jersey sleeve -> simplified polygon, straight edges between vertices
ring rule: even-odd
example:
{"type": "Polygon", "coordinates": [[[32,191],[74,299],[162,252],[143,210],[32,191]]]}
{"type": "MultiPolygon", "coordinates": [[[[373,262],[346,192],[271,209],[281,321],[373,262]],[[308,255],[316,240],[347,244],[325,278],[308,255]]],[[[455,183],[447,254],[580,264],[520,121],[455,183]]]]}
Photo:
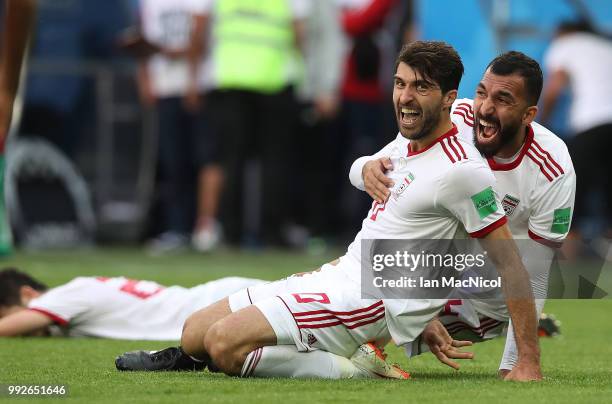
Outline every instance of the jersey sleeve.
{"type": "Polygon", "coordinates": [[[506,224],[507,220],[501,205],[499,196],[494,187],[495,183],[495,178],[490,170],[482,161],[472,160],[458,162],[443,178],[435,198],[435,203],[443,207],[460,221],[469,235],[475,238],[481,238],[502,225],[506,224]]]}
{"type": "Polygon", "coordinates": [[[454,102],[451,108],[451,121],[457,126],[458,132],[458,136],[462,138],[465,141],[471,144],[473,143],[473,131],[474,121],[473,100],[466,98],[462,99],[459,99],[454,102]]]}
{"type": "Polygon", "coordinates": [[[389,299],[384,301],[385,309],[385,317],[390,334],[394,342],[398,347],[412,342],[421,334],[425,327],[440,311],[446,303],[446,300],[438,299],[389,299]]]}
{"type": "Polygon", "coordinates": [[[379,151],[372,155],[364,156],[360,157],[354,161],[350,168],[349,177],[351,184],[360,190],[364,191],[365,189],[364,182],[362,176],[362,171],[365,164],[369,161],[377,159],[383,157],[391,157],[394,152],[400,147],[398,137],[391,142],[386,145],[379,151]]]}
{"type": "Polygon", "coordinates": [[[528,231],[530,238],[552,247],[559,247],[569,232],[574,208],[574,204],[576,185],[576,177],[574,171],[570,168],[563,174],[551,181],[550,181],[542,175],[538,180],[532,195],[534,199],[532,204],[533,208],[529,218],[528,231]]]}
{"type": "Polygon", "coordinates": [[[46,292],[39,297],[34,299],[28,304],[28,308],[46,315],[57,324],[64,326],[69,324],[72,319],[90,309],[91,305],[95,303],[96,293],[92,293],[85,278],[77,278],[66,284],[52,289],[46,292]]]}

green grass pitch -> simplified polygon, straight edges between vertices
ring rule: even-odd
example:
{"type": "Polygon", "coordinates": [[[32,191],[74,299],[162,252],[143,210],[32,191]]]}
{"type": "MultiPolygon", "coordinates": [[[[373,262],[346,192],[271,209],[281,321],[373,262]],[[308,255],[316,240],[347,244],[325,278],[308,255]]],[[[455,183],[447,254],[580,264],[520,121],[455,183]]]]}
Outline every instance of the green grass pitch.
{"type": "MultiPolygon", "coordinates": [[[[149,404],[158,402],[309,403],[363,402],[368,403],[463,403],[487,402],[494,403],[591,403],[612,402],[612,300],[559,300],[548,302],[545,311],[553,313],[562,321],[562,337],[541,340],[545,382],[524,384],[503,382],[496,379],[496,371],[503,347],[503,339],[477,345],[473,349],[476,355],[473,361],[462,363],[462,370],[456,372],[440,364],[429,353],[408,361],[399,349],[388,346],[389,359],[400,364],[413,375],[409,381],[366,380],[322,381],[318,380],[240,379],[206,372],[190,373],[120,373],[115,370],[113,360],[116,355],[128,350],[143,348],[152,349],[164,347],[173,343],[50,338],[46,339],[0,338],[0,384],[63,384],[69,387],[68,397],[44,399],[49,401],[110,402],[140,402],[149,404]]],[[[59,253],[17,254],[1,264],[18,266],[52,286],[58,285],[80,275],[124,276],[154,280],[167,285],[176,284],[190,286],[223,276],[236,275],[274,279],[292,273],[316,268],[335,254],[316,257],[306,255],[275,252],[257,253],[221,252],[207,256],[192,254],[152,258],[130,248],[59,253]]],[[[2,396],[0,402],[23,402],[35,399],[14,399],[2,396]]]]}

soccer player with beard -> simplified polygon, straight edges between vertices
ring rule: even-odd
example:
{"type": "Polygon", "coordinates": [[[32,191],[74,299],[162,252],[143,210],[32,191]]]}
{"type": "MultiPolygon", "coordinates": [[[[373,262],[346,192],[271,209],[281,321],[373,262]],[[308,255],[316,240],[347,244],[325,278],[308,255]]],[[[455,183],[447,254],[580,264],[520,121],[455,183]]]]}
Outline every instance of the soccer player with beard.
{"type": "MultiPolygon", "coordinates": [[[[344,378],[379,376],[405,378],[401,371],[375,361],[380,354],[375,345],[383,346],[390,340],[401,346],[410,346],[426,326],[442,309],[447,300],[383,299],[361,299],[361,241],[369,239],[436,239],[447,240],[470,236],[482,239],[501,276],[508,307],[516,324],[519,363],[508,376],[507,380],[540,380],[540,374],[534,303],[528,280],[493,188],[494,177],[471,142],[459,139],[450,118],[450,111],[463,70],[461,60],[453,48],[442,42],[419,42],[404,46],[396,64],[393,98],[400,133],[393,143],[402,147],[403,155],[394,161],[401,167],[391,174],[399,182],[410,178],[410,186],[404,189],[401,195],[383,204],[374,204],[363,221],[362,228],[344,256],[334,263],[324,265],[319,271],[245,289],[191,316],[185,324],[181,343],[185,353],[229,375],[254,376],[344,378]],[[494,242],[499,240],[505,249],[494,242]]],[[[142,351],[121,355],[116,362],[119,369],[161,369],[165,350],[153,354],[142,351]]]]}
{"type": "MultiPolygon", "coordinates": [[[[471,140],[486,159],[497,180],[495,187],[500,196],[514,238],[524,240],[518,243],[525,265],[530,273],[538,314],[542,311],[546,295],[549,269],[554,253],[552,248],[559,247],[568,234],[573,209],[576,181],[571,159],[564,142],[548,130],[534,121],[537,111],[537,103],[542,87],[542,72],[537,62],[520,52],[507,52],[494,59],[488,66],[476,90],[475,99],[459,99],[453,104],[451,116],[462,138],[471,140]]],[[[508,319],[505,305],[498,300],[465,299],[449,301],[439,319],[451,335],[479,341],[501,335],[508,319]]],[[[351,169],[351,182],[357,187],[365,190],[378,201],[386,201],[392,181],[386,177],[393,168],[392,159],[395,151],[388,147],[375,155],[362,157],[355,161],[351,169]]],[[[500,370],[503,375],[516,364],[516,349],[513,332],[510,326],[500,370]]],[[[446,332],[436,324],[432,324],[425,339],[436,338],[435,333],[442,335],[446,332]]],[[[427,349],[427,343],[413,345],[413,355],[427,349]]]]}

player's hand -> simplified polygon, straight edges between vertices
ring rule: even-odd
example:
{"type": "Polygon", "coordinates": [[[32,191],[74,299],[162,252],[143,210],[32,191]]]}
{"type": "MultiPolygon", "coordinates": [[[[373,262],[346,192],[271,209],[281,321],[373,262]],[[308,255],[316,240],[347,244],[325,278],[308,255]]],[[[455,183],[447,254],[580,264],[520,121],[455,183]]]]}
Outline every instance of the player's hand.
{"type": "Polygon", "coordinates": [[[385,175],[386,172],[393,169],[393,166],[389,157],[383,157],[378,159],[369,161],[362,167],[362,175],[366,192],[375,200],[380,203],[382,203],[387,200],[390,194],[390,189],[395,183],[385,175]]]}
{"type": "Polygon", "coordinates": [[[202,105],[202,99],[197,88],[194,86],[190,86],[185,95],[183,99],[183,104],[186,110],[191,113],[197,113],[200,109],[202,105]]]}
{"type": "Polygon", "coordinates": [[[446,329],[438,319],[433,319],[426,327],[422,334],[423,341],[429,346],[430,350],[440,362],[454,369],[458,370],[461,366],[451,359],[473,359],[473,352],[465,352],[458,349],[459,348],[472,345],[472,341],[463,341],[455,340],[451,337],[446,329]]]}
{"type": "Polygon", "coordinates": [[[505,381],[518,381],[523,382],[534,381],[538,381],[542,380],[542,376],[540,367],[537,362],[529,363],[523,363],[519,362],[504,378],[505,381]]]}

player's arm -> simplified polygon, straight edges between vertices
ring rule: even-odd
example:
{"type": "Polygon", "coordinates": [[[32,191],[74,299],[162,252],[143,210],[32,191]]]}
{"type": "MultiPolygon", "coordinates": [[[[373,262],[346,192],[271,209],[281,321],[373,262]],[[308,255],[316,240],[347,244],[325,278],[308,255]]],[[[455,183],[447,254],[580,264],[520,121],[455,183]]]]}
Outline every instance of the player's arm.
{"type": "Polygon", "coordinates": [[[35,0],[6,0],[4,16],[1,48],[0,67],[0,144],[4,144],[3,143],[10,127],[10,123],[14,101],[18,87],[21,68],[28,40],[35,15],[35,0]]]}
{"type": "Polygon", "coordinates": [[[355,160],[350,169],[349,178],[353,186],[360,190],[364,190],[374,199],[381,203],[385,201],[390,194],[389,188],[393,186],[393,182],[384,173],[393,169],[390,157],[393,150],[396,145],[397,140],[394,140],[373,155],[363,156],[355,160]]]}
{"type": "Polygon", "coordinates": [[[506,302],[514,328],[514,332],[518,353],[518,359],[517,364],[511,372],[506,376],[506,380],[515,380],[524,381],[541,379],[540,358],[540,352],[537,335],[537,329],[536,308],[528,274],[524,267],[516,245],[512,239],[512,235],[507,225],[503,225],[490,232],[480,240],[496,268],[502,280],[502,286],[506,302]]]}
{"type": "Polygon", "coordinates": [[[33,310],[20,310],[20,311],[10,314],[0,319],[0,336],[4,337],[15,336],[24,336],[33,334],[43,330],[53,322],[48,316],[33,310]]]}
{"type": "Polygon", "coordinates": [[[549,122],[551,115],[562,92],[569,82],[569,76],[563,69],[557,69],[549,74],[547,77],[545,86],[542,95],[542,106],[539,118],[538,120],[544,123],[549,122]]]}
{"type": "Polygon", "coordinates": [[[192,15],[193,21],[193,26],[191,34],[190,44],[187,51],[188,67],[189,73],[188,86],[185,98],[185,104],[187,108],[193,111],[198,110],[200,103],[199,78],[201,61],[205,51],[206,41],[206,33],[209,22],[209,14],[204,12],[197,12],[192,15]]]}
{"type": "Polygon", "coordinates": [[[471,237],[479,239],[492,263],[496,268],[500,276],[507,306],[514,324],[519,356],[517,366],[508,377],[513,380],[541,380],[540,365],[540,353],[538,343],[534,300],[529,281],[529,277],[523,265],[517,248],[507,224],[507,219],[498,196],[494,188],[495,178],[489,168],[481,159],[470,159],[457,163],[441,181],[435,197],[437,204],[451,212],[463,225],[471,237]]]}
{"type": "MultiPolygon", "coordinates": [[[[529,274],[532,287],[535,298],[537,317],[538,319],[543,309],[548,288],[548,278],[556,247],[560,247],[569,232],[574,204],[576,180],[569,156],[566,152],[561,158],[565,157],[566,161],[563,161],[563,174],[551,181],[541,175],[537,182],[532,194],[534,202],[529,221],[529,229],[530,241],[525,241],[527,247],[522,255],[525,266],[529,274]]],[[[508,373],[515,365],[518,358],[512,322],[508,330],[504,352],[500,366],[500,374],[508,373]]]]}

